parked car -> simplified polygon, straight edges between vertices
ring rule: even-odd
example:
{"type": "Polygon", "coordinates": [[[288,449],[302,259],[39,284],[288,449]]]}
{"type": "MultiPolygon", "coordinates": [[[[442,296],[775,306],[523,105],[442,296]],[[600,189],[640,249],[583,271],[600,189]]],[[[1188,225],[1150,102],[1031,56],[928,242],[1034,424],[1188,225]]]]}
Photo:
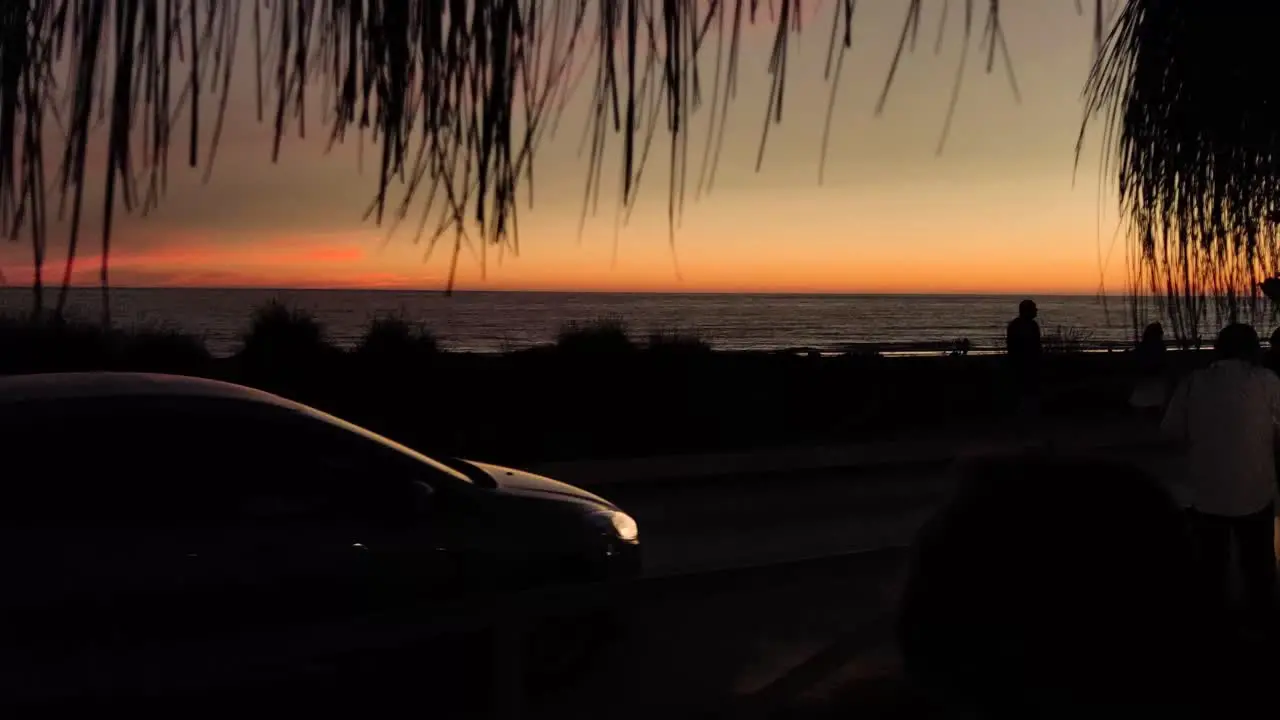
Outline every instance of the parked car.
{"type": "MultiPolygon", "coordinates": [[[[282,668],[323,665],[372,639],[384,644],[407,628],[526,589],[558,584],[632,579],[641,571],[638,526],[624,511],[595,494],[538,475],[479,462],[431,458],[324,412],[248,387],[198,378],[133,373],[65,373],[0,378],[0,565],[0,652],[5,656],[0,679],[7,697],[110,694],[131,687],[157,693],[183,677],[199,684],[238,683],[282,668]]],[[[428,641],[438,669],[489,649],[473,632],[428,641]]]]}

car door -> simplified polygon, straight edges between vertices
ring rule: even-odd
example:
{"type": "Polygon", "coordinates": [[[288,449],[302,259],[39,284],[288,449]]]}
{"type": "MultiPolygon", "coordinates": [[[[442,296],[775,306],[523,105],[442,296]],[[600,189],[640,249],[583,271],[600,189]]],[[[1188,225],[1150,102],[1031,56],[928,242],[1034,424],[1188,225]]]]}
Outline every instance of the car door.
{"type": "Polygon", "coordinates": [[[181,435],[198,439],[202,481],[216,495],[203,505],[206,511],[196,552],[210,600],[217,606],[218,626],[260,638],[264,644],[294,642],[292,650],[305,651],[296,639],[307,635],[320,651],[327,637],[340,647],[354,627],[376,631],[369,618],[411,617],[445,605],[461,590],[455,561],[440,545],[428,502],[433,490],[425,476],[391,460],[361,438],[301,414],[269,406],[223,404],[193,417],[180,412],[165,421],[171,431],[182,427],[181,435]]]}
{"type": "Polygon", "coordinates": [[[254,403],[146,397],[121,402],[101,399],[48,403],[0,419],[8,457],[7,482],[0,483],[0,571],[7,580],[0,631],[12,656],[6,659],[8,686],[31,685],[38,676],[71,688],[85,682],[152,687],[212,674],[252,673],[401,637],[410,624],[427,619],[461,593],[456,564],[438,541],[431,512],[422,506],[431,477],[359,436],[282,409],[254,403]]]}
{"type": "Polygon", "coordinates": [[[0,694],[58,692],[125,684],[130,665],[141,651],[199,624],[183,609],[182,597],[195,570],[188,555],[194,536],[185,485],[173,480],[181,475],[127,405],[98,399],[48,402],[28,407],[8,407],[0,419],[0,439],[5,457],[3,480],[0,484],[0,574],[6,582],[0,597],[0,631],[4,670],[0,694]]]}

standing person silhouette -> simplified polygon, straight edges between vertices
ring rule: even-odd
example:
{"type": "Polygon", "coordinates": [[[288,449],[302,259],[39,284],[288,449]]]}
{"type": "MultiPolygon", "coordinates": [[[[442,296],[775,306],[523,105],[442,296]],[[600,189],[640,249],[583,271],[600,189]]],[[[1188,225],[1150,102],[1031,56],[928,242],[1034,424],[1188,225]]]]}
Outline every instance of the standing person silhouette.
{"type": "Polygon", "coordinates": [[[1257,626],[1271,627],[1277,571],[1274,538],[1276,483],[1275,445],[1280,438],[1280,377],[1261,366],[1262,354],[1258,335],[1250,325],[1235,323],[1222,329],[1214,345],[1218,358],[1210,367],[1194,371],[1174,390],[1161,425],[1162,433],[1187,445],[1187,488],[1190,494],[1189,519],[1199,547],[1207,587],[1219,608],[1226,612],[1230,607],[1231,554],[1235,546],[1246,597],[1246,619],[1257,626]]]}
{"type": "Polygon", "coordinates": [[[1163,328],[1158,321],[1146,326],[1141,339],[1134,352],[1137,380],[1129,401],[1131,406],[1139,413],[1152,416],[1158,421],[1162,416],[1168,393],[1168,374],[1166,350],[1163,328]]]}
{"type": "Polygon", "coordinates": [[[1038,310],[1034,301],[1026,299],[1019,303],[1019,315],[1008,323],[1006,334],[1006,350],[1010,367],[1011,378],[1016,396],[1016,409],[1019,431],[1027,431],[1029,423],[1038,413],[1039,378],[1042,349],[1040,328],[1037,320],[1038,310]]]}

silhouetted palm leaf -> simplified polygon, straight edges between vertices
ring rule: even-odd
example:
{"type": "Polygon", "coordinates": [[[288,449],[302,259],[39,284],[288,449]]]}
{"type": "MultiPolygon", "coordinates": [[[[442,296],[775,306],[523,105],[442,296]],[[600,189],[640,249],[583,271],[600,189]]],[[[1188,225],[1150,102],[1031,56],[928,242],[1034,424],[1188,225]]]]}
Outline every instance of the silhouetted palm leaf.
{"type": "MultiPolygon", "coordinates": [[[[81,235],[87,183],[105,187],[100,278],[105,294],[114,213],[148,211],[163,197],[172,148],[178,147],[186,165],[211,167],[234,74],[257,70],[258,118],[275,125],[275,155],[285,135],[320,130],[335,144],[362,135],[380,145],[379,171],[368,216],[398,224],[417,213],[418,237],[431,248],[442,239],[453,240],[454,263],[465,244],[516,246],[517,189],[533,201],[533,155],[579,80],[585,76],[593,98],[587,197],[594,203],[607,153],[621,156],[622,203],[630,209],[658,128],[666,129],[672,170],[667,182],[673,223],[691,181],[697,190],[710,188],[736,86],[743,28],[750,24],[770,24],[775,28],[765,129],[783,118],[789,41],[815,14],[830,25],[829,79],[838,81],[855,16],[855,0],[811,4],[794,0],[4,0],[0,9],[0,220],[11,237],[30,236],[39,298],[50,215],[45,190],[59,194],[57,212],[70,212],[72,223],[57,312],[61,312],[81,235]],[[700,107],[712,132],[696,175],[687,160],[688,128],[700,107]],[[90,133],[103,123],[107,151],[103,177],[85,177],[90,133]],[[237,43],[253,42],[257,68],[234,67],[237,43]],[[321,92],[327,116],[306,118],[307,98],[321,92]]],[[[1006,55],[998,0],[956,0],[964,13],[948,15],[968,40],[982,17],[981,43],[989,71],[1006,55]]],[[[926,4],[907,0],[899,47],[885,82],[882,106],[902,55],[912,48],[926,4]]],[[[1102,29],[1103,1],[1094,0],[1097,33],[1102,29]]]]}
{"type": "Polygon", "coordinates": [[[1268,306],[1259,302],[1259,280],[1280,273],[1276,221],[1280,216],[1280,96],[1276,95],[1280,59],[1272,50],[1274,9],[1270,4],[1223,0],[1209,3],[1129,0],[1109,36],[1086,88],[1089,110],[1106,123],[1110,171],[1116,173],[1121,207],[1128,224],[1134,299],[1150,292],[1164,306],[1179,338],[1197,337],[1211,310],[1218,324],[1238,319],[1259,319],[1268,306]]]}

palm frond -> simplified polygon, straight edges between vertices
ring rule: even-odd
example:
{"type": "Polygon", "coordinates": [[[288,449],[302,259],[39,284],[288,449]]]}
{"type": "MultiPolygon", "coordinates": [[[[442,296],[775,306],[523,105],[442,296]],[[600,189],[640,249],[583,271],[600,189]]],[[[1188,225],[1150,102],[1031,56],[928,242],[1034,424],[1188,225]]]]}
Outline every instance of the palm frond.
{"type": "Polygon", "coordinates": [[[1276,226],[1280,216],[1280,100],[1273,89],[1280,62],[1270,48],[1271,6],[1234,0],[1210,3],[1128,0],[1106,41],[1085,89],[1090,117],[1104,124],[1109,173],[1114,173],[1130,242],[1132,300],[1137,304],[1154,295],[1180,339],[1198,340],[1211,314],[1217,324],[1239,320],[1259,321],[1269,308],[1258,289],[1260,280],[1280,273],[1276,226]]]}
{"type": "MultiPolygon", "coordinates": [[[[622,205],[630,213],[658,134],[669,143],[668,205],[673,228],[691,186],[696,195],[710,190],[738,83],[744,27],[772,26],[774,39],[769,66],[771,89],[762,138],[784,117],[789,42],[815,18],[830,25],[829,80],[835,93],[856,16],[856,0],[776,0],[172,0],[6,0],[0,8],[0,223],[11,238],[30,237],[38,304],[49,242],[49,191],[57,195],[56,213],[72,216],[57,311],[62,311],[85,226],[86,187],[103,188],[100,282],[106,294],[115,213],[146,213],[162,201],[171,167],[178,162],[210,172],[228,108],[228,90],[245,71],[255,73],[257,119],[274,125],[273,161],[287,136],[322,132],[332,144],[370,139],[381,151],[367,216],[378,223],[417,223],[417,238],[429,247],[452,240],[454,265],[466,244],[518,248],[517,209],[521,198],[533,202],[535,152],[581,82],[592,98],[587,203],[597,202],[607,155],[621,157],[622,205]],[[689,163],[689,127],[701,111],[710,133],[699,168],[689,163]],[[105,138],[105,166],[87,175],[100,124],[105,138]],[[235,65],[241,43],[252,43],[255,68],[235,65]],[[308,117],[307,108],[317,92],[325,111],[320,118],[308,117]]],[[[986,6],[982,42],[989,72],[1001,57],[1012,75],[1000,21],[1000,0],[961,0],[966,42],[986,6]]],[[[909,0],[898,51],[888,71],[880,106],[889,94],[898,64],[914,45],[926,4],[909,0]]],[[[1103,0],[1095,0],[1100,33],[1103,0]]]]}

